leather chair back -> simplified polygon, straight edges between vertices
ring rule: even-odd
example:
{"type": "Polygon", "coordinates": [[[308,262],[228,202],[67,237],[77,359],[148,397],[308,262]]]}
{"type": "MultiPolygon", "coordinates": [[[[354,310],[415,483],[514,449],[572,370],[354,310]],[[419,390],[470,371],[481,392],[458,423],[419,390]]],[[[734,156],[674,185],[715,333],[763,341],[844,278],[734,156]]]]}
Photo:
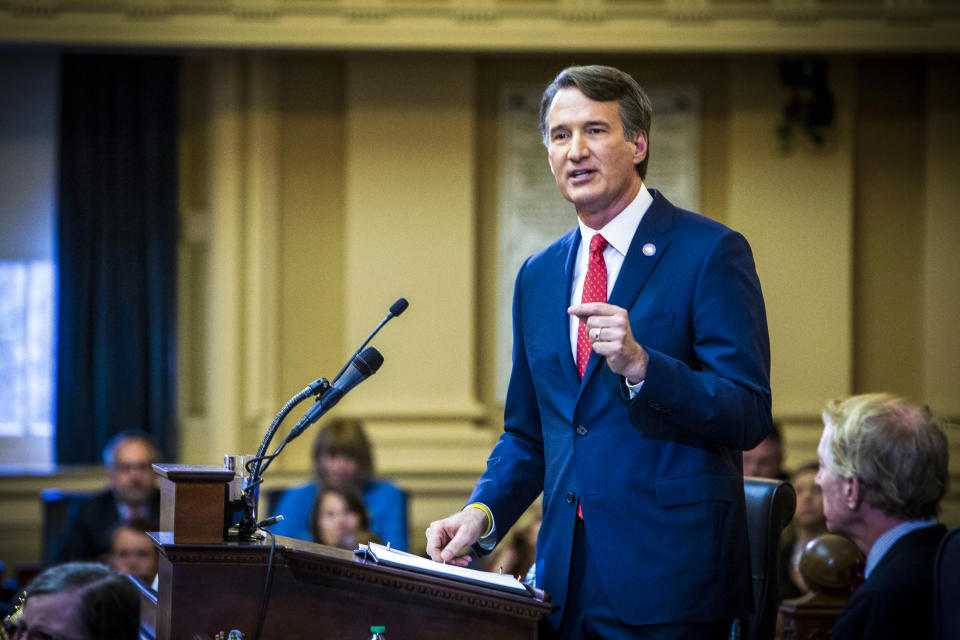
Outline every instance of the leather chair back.
{"type": "Polygon", "coordinates": [[[43,562],[48,565],[56,561],[60,553],[61,539],[65,525],[75,515],[81,504],[91,498],[92,492],[68,491],[52,488],[41,490],[42,524],[42,544],[43,562]]]}
{"type": "Polygon", "coordinates": [[[784,481],[745,477],[744,484],[754,606],[754,613],[744,618],[740,623],[741,640],[770,640],[774,639],[779,601],[778,593],[780,536],[783,530],[793,517],[796,505],[796,494],[793,486],[784,481]]]}

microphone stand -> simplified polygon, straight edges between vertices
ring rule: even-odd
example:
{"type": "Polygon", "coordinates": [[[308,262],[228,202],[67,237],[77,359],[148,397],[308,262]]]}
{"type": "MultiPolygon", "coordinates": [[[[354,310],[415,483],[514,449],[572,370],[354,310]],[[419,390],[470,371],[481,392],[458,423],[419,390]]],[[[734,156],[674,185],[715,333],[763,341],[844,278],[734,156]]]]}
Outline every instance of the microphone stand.
{"type": "Polygon", "coordinates": [[[260,523],[256,520],[257,512],[258,491],[257,487],[263,482],[262,475],[271,460],[279,454],[279,449],[269,457],[264,455],[278,428],[289,412],[304,400],[312,395],[323,396],[330,388],[332,384],[324,378],[319,378],[310,384],[289,400],[276,415],[262,441],[255,457],[246,463],[246,470],[250,475],[240,499],[241,503],[242,515],[238,524],[237,537],[242,540],[252,540],[261,524],[266,524],[266,520],[260,523]]]}
{"type": "Polygon", "coordinates": [[[280,424],[291,410],[310,395],[318,395],[319,402],[323,397],[340,378],[357,356],[387,322],[403,313],[408,306],[407,300],[401,297],[391,305],[388,313],[334,378],[332,383],[324,378],[317,379],[288,401],[275,417],[263,439],[255,457],[245,464],[250,477],[241,497],[241,506],[243,514],[238,524],[238,538],[242,540],[253,540],[260,525],[269,526],[283,517],[269,518],[258,523],[256,517],[256,509],[258,498],[258,487],[263,481],[262,475],[272,461],[292,438],[288,436],[271,455],[265,456],[266,451],[280,424]]]}

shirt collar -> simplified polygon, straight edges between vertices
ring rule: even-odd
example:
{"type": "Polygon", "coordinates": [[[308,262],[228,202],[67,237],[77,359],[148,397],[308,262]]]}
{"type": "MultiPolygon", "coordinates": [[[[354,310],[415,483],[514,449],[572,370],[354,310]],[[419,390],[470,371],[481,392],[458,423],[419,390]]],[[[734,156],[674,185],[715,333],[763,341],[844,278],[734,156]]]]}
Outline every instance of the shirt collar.
{"type": "Polygon", "coordinates": [[[652,196],[646,187],[641,183],[640,189],[634,200],[601,229],[597,231],[579,221],[579,225],[581,237],[581,247],[589,248],[590,241],[594,234],[599,233],[622,255],[626,255],[638,227],[643,217],[653,200],[652,196]]]}
{"type": "Polygon", "coordinates": [[[879,537],[869,551],[866,560],[864,574],[865,578],[869,578],[870,574],[889,550],[899,539],[915,530],[925,527],[936,525],[937,519],[931,519],[929,520],[915,520],[903,522],[888,530],[879,537]]]}

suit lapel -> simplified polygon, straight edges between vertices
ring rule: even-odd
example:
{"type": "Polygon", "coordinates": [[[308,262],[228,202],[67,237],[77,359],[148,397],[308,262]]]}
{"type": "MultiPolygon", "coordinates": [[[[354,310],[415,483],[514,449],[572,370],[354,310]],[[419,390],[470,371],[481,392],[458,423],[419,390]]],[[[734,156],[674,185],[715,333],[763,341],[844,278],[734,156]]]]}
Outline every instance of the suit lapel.
{"type": "Polygon", "coordinates": [[[567,234],[561,246],[561,257],[563,261],[563,278],[557,278],[557,282],[551,284],[551,294],[547,299],[558,301],[558,307],[551,310],[547,317],[558,318],[562,321],[555,323],[551,322],[550,329],[555,335],[551,336],[550,343],[558,346],[556,354],[560,362],[564,377],[573,395],[577,395],[581,384],[571,347],[569,331],[569,317],[567,310],[570,300],[574,267],[580,240],[579,226],[567,234]]]}
{"type": "MultiPolygon", "coordinates": [[[[666,236],[673,225],[673,206],[656,190],[651,190],[654,197],[653,201],[643,217],[632,240],[608,302],[613,305],[629,310],[634,304],[645,283],[667,249],[670,243],[666,236]]],[[[583,380],[584,385],[601,362],[601,357],[592,353],[583,380]]],[[[579,385],[581,393],[583,385],[579,385]]]]}
{"type": "Polygon", "coordinates": [[[665,235],[673,226],[673,207],[660,193],[654,190],[654,199],[636,231],[609,300],[611,304],[627,309],[631,308],[650,275],[666,251],[670,243],[665,235]]]}

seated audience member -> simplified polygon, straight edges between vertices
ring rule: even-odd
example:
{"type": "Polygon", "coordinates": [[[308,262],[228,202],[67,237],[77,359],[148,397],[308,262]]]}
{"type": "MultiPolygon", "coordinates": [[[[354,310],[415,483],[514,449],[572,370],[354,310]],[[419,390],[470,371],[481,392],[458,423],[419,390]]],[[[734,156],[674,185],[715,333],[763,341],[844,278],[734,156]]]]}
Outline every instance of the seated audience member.
{"type": "Polygon", "coordinates": [[[110,536],[110,550],[104,559],[105,563],[118,573],[135,576],[148,585],[152,583],[158,568],[158,554],[152,540],[146,533],[150,528],[150,523],[142,519],[120,522],[112,528],[110,536]]]}
{"type": "Polygon", "coordinates": [[[39,638],[82,640],[134,640],[138,638],[140,625],[140,596],[135,586],[126,578],[97,563],[68,563],[49,568],[40,574],[26,587],[20,608],[4,622],[5,633],[12,640],[25,640],[39,638]]]}
{"type": "Polygon", "coordinates": [[[311,512],[311,527],[312,541],[351,550],[356,549],[359,543],[380,542],[379,538],[369,530],[369,518],[360,496],[352,489],[328,484],[321,489],[311,512]]]}
{"type": "Polygon", "coordinates": [[[822,490],[827,527],[832,532],[848,536],[866,555],[865,582],[848,600],[837,619],[832,637],[837,640],[927,638],[933,637],[933,570],[936,548],[947,529],[936,521],[940,503],[948,484],[948,442],[939,420],[925,407],[914,405],[902,398],[886,394],[866,394],[828,403],[823,413],[824,428],[818,449],[820,468],[815,480],[822,490]]]}
{"type": "Polygon", "coordinates": [[[484,562],[485,571],[500,572],[507,575],[520,576],[522,580],[528,573],[535,560],[536,545],[542,520],[542,516],[539,512],[536,518],[523,527],[511,530],[506,539],[497,546],[484,562]]]}
{"type": "Polygon", "coordinates": [[[819,466],[815,460],[801,466],[792,474],[791,483],[796,490],[797,504],[794,517],[786,531],[780,558],[780,599],[796,598],[809,590],[799,571],[800,558],[808,542],[826,532],[826,522],[823,510],[823,502],[821,490],[815,481],[819,466]]]}
{"type": "Polygon", "coordinates": [[[108,487],[81,505],[74,518],[67,522],[58,541],[57,561],[78,560],[98,560],[109,551],[109,534],[112,527],[122,520],[145,519],[149,524],[150,530],[159,530],[160,495],[152,465],[157,459],[155,446],[142,434],[134,432],[122,432],[113,438],[106,446],[102,455],[107,475],[108,487]]]}
{"type": "Polygon", "coordinates": [[[372,479],[373,468],[370,444],[359,421],[342,419],[330,422],[319,431],[313,445],[314,482],[285,491],[275,505],[273,515],[282,514],[285,518],[270,529],[276,534],[307,540],[312,539],[310,513],[321,486],[332,484],[352,488],[361,496],[370,518],[370,530],[384,542],[399,550],[407,550],[407,509],[405,492],[387,481],[372,479]]]}
{"type": "Polygon", "coordinates": [[[783,443],[781,430],[778,423],[774,422],[769,434],[754,448],[743,452],[743,476],[756,477],[780,480],[787,480],[787,475],[782,468],[783,458],[783,443]]]}

